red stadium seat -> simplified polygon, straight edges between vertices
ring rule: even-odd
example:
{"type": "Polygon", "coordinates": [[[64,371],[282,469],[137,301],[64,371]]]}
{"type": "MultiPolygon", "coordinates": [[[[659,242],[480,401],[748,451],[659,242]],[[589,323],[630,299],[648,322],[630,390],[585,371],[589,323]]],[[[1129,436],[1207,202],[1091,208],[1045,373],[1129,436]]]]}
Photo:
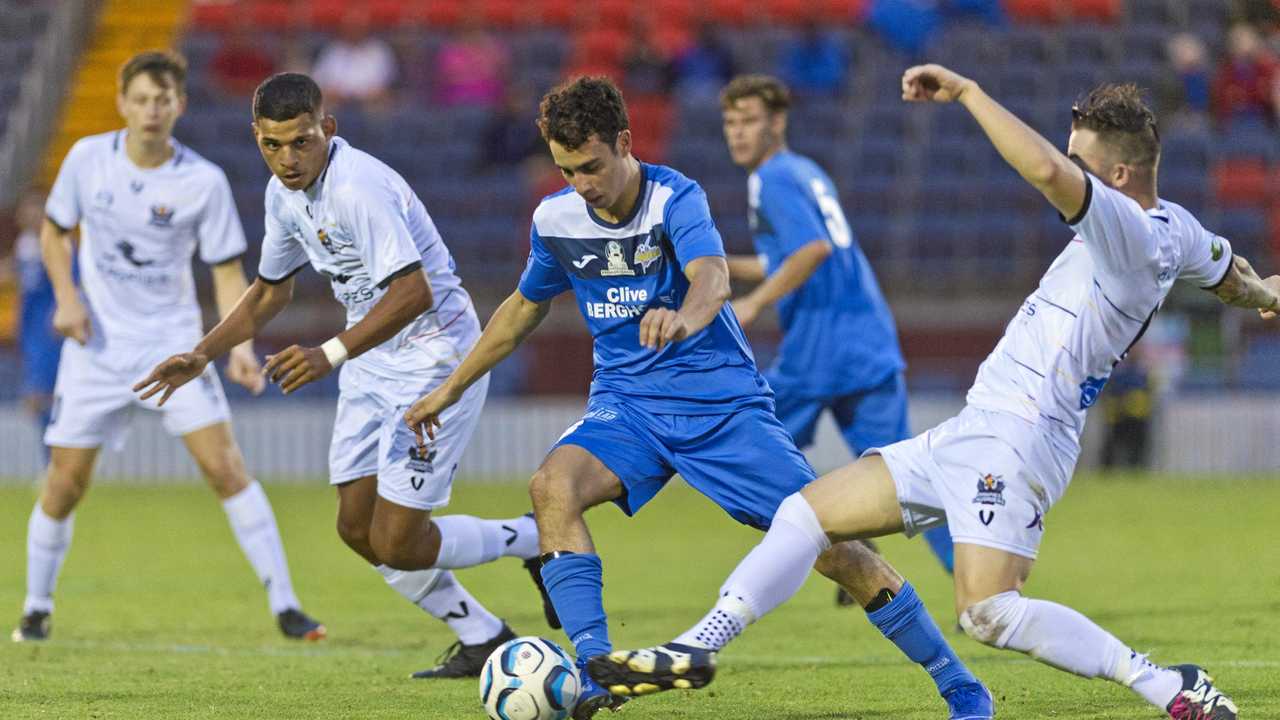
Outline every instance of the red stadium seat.
{"type": "Polygon", "coordinates": [[[1272,179],[1264,160],[1253,159],[1241,159],[1219,162],[1212,168],[1215,194],[1218,203],[1223,207],[1265,207],[1273,200],[1272,179]]]}
{"type": "Polygon", "coordinates": [[[342,0],[315,0],[310,5],[309,15],[307,21],[312,28],[320,30],[331,31],[336,30],[341,24],[349,3],[342,0]]]}
{"type": "Polygon", "coordinates": [[[818,5],[817,11],[821,19],[826,22],[836,24],[861,24],[865,19],[870,9],[871,0],[822,0],[818,5]]]}
{"type": "Polygon", "coordinates": [[[571,0],[540,0],[537,12],[540,22],[546,25],[563,28],[571,28],[575,23],[575,19],[579,13],[579,5],[571,0]]]}
{"type": "MultiPolygon", "coordinates": [[[[629,28],[641,4],[632,0],[596,0],[594,4],[595,16],[602,25],[623,29],[629,28]]],[[[579,28],[583,25],[579,23],[579,28]]]]}
{"type": "Polygon", "coordinates": [[[1105,23],[1114,23],[1118,21],[1122,10],[1120,0],[1070,0],[1071,15],[1074,20],[1081,20],[1105,23]]]}
{"type": "Polygon", "coordinates": [[[648,6],[651,18],[658,27],[688,27],[693,24],[698,14],[696,4],[687,0],[653,0],[648,6]]]}
{"type": "MultiPolygon", "coordinates": [[[[305,10],[286,0],[255,0],[248,7],[249,16],[254,25],[261,29],[285,29],[302,24],[306,19],[305,10]]],[[[242,8],[240,12],[246,11],[242,8]]]]}
{"type": "Polygon", "coordinates": [[[365,0],[368,8],[371,23],[376,27],[387,28],[398,27],[413,21],[416,17],[412,6],[404,0],[365,0]]]}
{"type": "Polygon", "coordinates": [[[660,163],[666,160],[669,144],[669,135],[671,126],[672,110],[670,101],[665,96],[634,95],[627,98],[628,113],[633,136],[635,155],[644,161],[660,163]]]}
{"type": "Polygon", "coordinates": [[[456,27],[463,18],[465,3],[458,0],[420,0],[420,8],[417,14],[429,29],[433,28],[446,29],[456,27]]]}
{"type": "Polygon", "coordinates": [[[670,59],[678,55],[691,45],[693,38],[692,32],[688,25],[662,24],[653,31],[652,41],[664,58],[670,59]]]}
{"type": "Polygon", "coordinates": [[[1065,9],[1064,4],[1056,0],[1003,0],[1004,9],[1015,22],[1024,23],[1056,23],[1061,20],[1065,9]]]}
{"type": "Polygon", "coordinates": [[[749,0],[707,0],[705,7],[708,15],[708,19],[714,22],[738,26],[744,25],[759,18],[753,16],[756,9],[749,0]]]}
{"type": "Polygon", "coordinates": [[[585,62],[609,65],[618,65],[621,61],[629,40],[628,35],[620,29],[602,25],[581,34],[577,39],[577,45],[575,51],[575,57],[585,62]]]}
{"type": "Polygon", "coordinates": [[[232,19],[237,11],[236,3],[232,0],[204,0],[193,3],[191,7],[190,20],[192,27],[199,30],[214,31],[228,29],[232,24],[232,19]]]}
{"type": "Polygon", "coordinates": [[[820,18],[820,9],[817,4],[808,0],[764,0],[766,16],[774,23],[784,25],[800,25],[820,18]]]}
{"type": "Polygon", "coordinates": [[[537,9],[523,0],[484,0],[480,4],[480,12],[485,24],[491,27],[502,29],[510,29],[531,24],[537,14],[537,9]]]}

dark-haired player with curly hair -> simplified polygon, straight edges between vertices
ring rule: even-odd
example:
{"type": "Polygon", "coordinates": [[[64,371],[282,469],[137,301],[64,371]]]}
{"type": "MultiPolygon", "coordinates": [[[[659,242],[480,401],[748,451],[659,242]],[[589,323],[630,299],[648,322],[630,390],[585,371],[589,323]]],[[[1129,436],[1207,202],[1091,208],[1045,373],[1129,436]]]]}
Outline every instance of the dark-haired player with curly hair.
{"type": "MultiPolygon", "coordinates": [[[[1096,401],[1112,371],[1146,329],[1175,281],[1181,279],[1211,292],[1228,305],[1259,310],[1265,319],[1274,319],[1280,306],[1280,275],[1261,279],[1225,239],[1207,230],[1183,207],[1158,197],[1156,180],[1160,149],[1156,120],[1134,85],[1102,85],[1076,103],[1067,151],[1062,153],[987,95],[975,82],[934,64],[907,69],[901,82],[904,101],[960,102],[975,118],[1000,154],[1061,213],[1075,235],[1016,313],[1001,341],[983,364],[967,399],[967,407],[956,417],[915,438],[873,450],[856,462],[822,477],[786,501],[801,503],[815,519],[802,543],[773,529],[733,572],[750,588],[769,587],[784,599],[798,590],[804,577],[760,561],[778,544],[797,548],[796,566],[801,566],[835,541],[918,531],[947,522],[955,544],[955,599],[964,630],[982,644],[1019,651],[1052,666],[1088,678],[1100,677],[1121,684],[1177,720],[1235,720],[1237,709],[1200,666],[1158,666],[1073,609],[1020,593],[1035,560],[1049,510],[1065,492],[1077,460],[1086,412],[1096,401]]],[[[673,686],[653,660],[672,655],[667,646],[617,653],[591,663],[590,673],[601,684],[660,689],[673,686]]],[[[708,655],[687,653],[683,674],[698,674],[708,655]]]]}
{"type": "MultiPolygon", "coordinates": [[[[542,321],[555,297],[571,289],[594,339],[595,371],[586,414],[561,437],[532,478],[530,490],[540,535],[545,586],[582,665],[603,660],[611,650],[602,598],[603,570],[582,514],[589,508],[612,500],[629,516],[646,504],[676,472],[740,523],[780,533],[802,544],[817,520],[799,501],[783,502],[816,476],[774,414],[773,394],[759,372],[728,299],[729,277],[722,241],[711,219],[703,189],[675,170],[635,159],[625,104],[617,88],[605,78],[580,78],[554,89],[541,102],[540,128],[569,187],[544,199],[534,213],[530,256],[519,286],[494,314],[473,350],[444,384],[409,409],[407,423],[431,436],[465,389],[505,357],[542,321]]],[[[953,652],[908,585],[883,559],[856,542],[831,544],[796,564],[796,552],[789,546],[762,561],[772,569],[805,577],[814,566],[847,589],[888,637],[930,673],[956,718],[991,718],[991,697],[953,652]]],[[[701,648],[726,642],[758,614],[782,601],[771,587],[748,589],[732,577],[721,590],[723,605],[732,609],[673,647],[674,668],[711,655],[701,648]]],[[[573,715],[582,720],[650,688],[611,683],[600,687],[583,671],[584,693],[573,715]]],[[[699,672],[660,680],[667,687],[692,687],[710,680],[711,668],[699,661],[699,672]]]]}

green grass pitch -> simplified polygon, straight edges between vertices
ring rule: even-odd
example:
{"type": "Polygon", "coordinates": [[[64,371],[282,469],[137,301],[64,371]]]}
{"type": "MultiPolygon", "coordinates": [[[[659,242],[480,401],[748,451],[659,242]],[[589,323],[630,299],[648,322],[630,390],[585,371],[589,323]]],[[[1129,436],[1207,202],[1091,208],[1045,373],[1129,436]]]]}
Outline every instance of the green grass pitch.
{"type": "MultiPolygon", "coordinates": [[[[334,531],[335,494],[320,481],[308,485],[268,484],[304,608],[326,622],[331,637],[318,645],[283,640],[211,494],[201,486],[102,486],[92,489],[78,515],[75,538],[58,590],[53,639],[44,645],[0,645],[0,718],[142,719],[147,718],[362,718],[483,719],[474,681],[410,681],[409,673],[427,666],[452,639],[443,626],[407,604],[341,544],[334,531]]],[[[1280,534],[1275,525],[1280,483],[1273,480],[1179,479],[1082,477],[1047,519],[1045,544],[1027,593],[1071,604],[1161,663],[1196,661],[1206,666],[1249,718],[1280,718],[1280,534]]],[[[709,689],[635,700],[616,716],[619,720],[741,718],[757,720],[940,719],[946,712],[923,671],[902,659],[857,610],[837,609],[829,583],[815,575],[797,598],[753,627],[721,657],[721,673],[709,689]]],[[[630,521],[610,506],[588,515],[605,563],[606,601],[615,645],[628,647],[665,641],[697,619],[713,600],[720,582],[759,535],[734,523],[682,483],[673,485],[630,521]]],[[[1100,680],[1086,681],[952,634],[958,652],[993,689],[1003,718],[1159,718],[1128,691],[1100,680]]],[[[514,559],[458,573],[470,590],[522,633],[566,639],[545,627],[532,585],[514,559]]],[[[23,590],[26,521],[35,491],[26,486],[0,486],[0,615],[9,630],[19,613],[23,590]]],[[[883,552],[910,577],[944,629],[954,625],[950,586],[922,541],[884,540],[883,552]]],[[[497,517],[525,512],[527,501],[522,485],[458,485],[451,510],[497,517]]]]}

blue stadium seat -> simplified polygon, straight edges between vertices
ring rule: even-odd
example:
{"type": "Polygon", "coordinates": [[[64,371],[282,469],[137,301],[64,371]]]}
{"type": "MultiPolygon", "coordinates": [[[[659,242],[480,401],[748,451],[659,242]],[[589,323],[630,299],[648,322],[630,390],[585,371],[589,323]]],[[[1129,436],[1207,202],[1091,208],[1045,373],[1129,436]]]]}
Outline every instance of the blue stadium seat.
{"type": "Polygon", "coordinates": [[[1059,40],[1062,44],[1063,60],[1073,65],[1098,65],[1112,62],[1122,55],[1118,34],[1114,31],[1093,26],[1068,26],[1060,30],[1059,40]]]}

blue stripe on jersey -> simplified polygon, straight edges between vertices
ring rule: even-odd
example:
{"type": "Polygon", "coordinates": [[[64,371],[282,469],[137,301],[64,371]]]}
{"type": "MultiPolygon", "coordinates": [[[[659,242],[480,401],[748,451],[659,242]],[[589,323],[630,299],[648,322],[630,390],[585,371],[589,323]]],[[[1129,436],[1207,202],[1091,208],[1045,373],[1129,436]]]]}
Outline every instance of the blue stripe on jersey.
{"type": "Polygon", "coordinates": [[[690,287],[683,268],[699,257],[724,255],[722,241],[711,219],[704,192],[697,184],[670,168],[641,163],[642,189],[636,212],[625,222],[612,226],[597,219],[581,197],[568,188],[544,199],[534,214],[530,256],[518,288],[525,297],[540,303],[571,289],[594,340],[593,398],[612,395],[654,413],[687,414],[726,413],[743,406],[763,403],[771,406],[771,392],[756,368],[752,354],[741,329],[727,304],[707,327],[695,335],[656,352],[639,345],[639,324],[647,310],[657,307],[680,308],[690,287]]]}
{"type": "Polygon", "coordinates": [[[751,225],[755,249],[766,258],[768,274],[775,273],[792,253],[812,241],[824,239],[832,244],[833,253],[799,289],[784,297],[777,305],[784,334],[776,363],[771,370],[791,391],[808,398],[834,397],[873,388],[904,367],[893,318],[873,272],[842,212],[834,185],[824,171],[807,158],[785,150],[774,155],[755,171],[750,181],[751,225]]]}

